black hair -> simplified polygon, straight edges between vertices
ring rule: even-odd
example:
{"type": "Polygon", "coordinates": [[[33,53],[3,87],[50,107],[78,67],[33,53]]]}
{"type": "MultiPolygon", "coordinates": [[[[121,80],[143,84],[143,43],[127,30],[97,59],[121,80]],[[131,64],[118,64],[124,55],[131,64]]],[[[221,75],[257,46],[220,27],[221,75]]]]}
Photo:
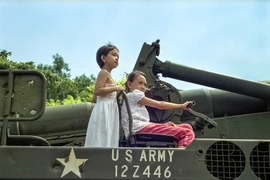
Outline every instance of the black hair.
{"type": "Polygon", "coordinates": [[[132,82],[140,75],[144,76],[147,80],[146,74],[141,71],[135,70],[129,74],[126,81],[125,85],[126,89],[126,92],[130,92],[130,90],[127,84],[129,81],[132,82]]]}
{"type": "Polygon", "coordinates": [[[109,43],[99,48],[96,54],[96,60],[100,68],[103,68],[104,64],[104,63],[101,58],[102,55],[107,56],[109,52],[115,49],[119,52],[119,51],[117,47],[113,45],[109,42],[109,43]]]}

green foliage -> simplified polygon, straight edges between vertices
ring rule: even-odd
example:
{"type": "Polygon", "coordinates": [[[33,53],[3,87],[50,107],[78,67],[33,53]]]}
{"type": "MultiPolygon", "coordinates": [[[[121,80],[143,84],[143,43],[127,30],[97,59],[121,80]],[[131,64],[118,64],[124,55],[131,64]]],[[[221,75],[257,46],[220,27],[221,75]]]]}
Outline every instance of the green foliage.
{"type": "MultiPolygon", "coordinates": [[[[46,106],[55,106],[69,104],[74,104],[84,102],[92,102],[95,80],[96,82],[96,78],[92,73],[89,77],[83,74],[72,79],[70,74],[70,70],[69,65],[65,63],[64,58],[57,53],[51,57],[54,59],[52,65],[42,64],[35,65],[33,61],[25,62],[16,62],[9,60],[9,56],[13,54],[5,50],[0,50],[0,69],[5,70],[11,69],[26,70],[37,70],[43,73],[47,80],[47,95],[46,106]]],[[[116,82],[116,84],[120,84],[124,86],[125,80],[126,80],[125,75],[121,80],[116,82]]]]}
{"type": "Polygon", "coordinates": [[[0,57],[8,59],[7,58],[12,55],[12,53],[7,51],[8,50],[2,49],[3,50],[0,49],[1,50],[0,53],[0,57]]]}
{"type": "Polygon", "coordinates": [[[52,71],[54,73],[60,76],[60,77],[67,78],[65,77],[70,77],[70,69],[68,64],[64,62],[64,60],[62,56],[61,56],[57,53],[55,53],[57,54],[52,56],[54,60],[53,62],[52,71]]]}
{"type": "Polygon", "coordinates": [[[30,61],[31,62],[22,63],[24,62],[19,62],[19,63],[11,61],[6,58],[2,56],[0,56],[0,69],[4,70],[13,69],[29,70],[32,70],[36,69],[35,66],[34,62],[30,61]]]}
{"type": "Polygon", "coordinates": [[[118,85],[122,85],[125,89],[125,84],[127,77],[126,79],[126,75],[124,75],[120,81],[118,81],[114,82],[118,85]]]}

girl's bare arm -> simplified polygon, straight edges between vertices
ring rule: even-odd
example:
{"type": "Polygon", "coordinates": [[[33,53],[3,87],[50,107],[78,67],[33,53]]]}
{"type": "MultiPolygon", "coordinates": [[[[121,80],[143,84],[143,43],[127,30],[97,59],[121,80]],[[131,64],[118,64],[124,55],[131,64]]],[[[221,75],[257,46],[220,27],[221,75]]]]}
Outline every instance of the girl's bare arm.
{"type": "Polygon", "coordinates": [[[107,72],[102,70],[103,71],[100,71],[97,77],[97,78],[94,90],[94,95],[99,96],[104,96],[115,91],[119,91],[120,89],[120,87],[119,86],[105,87],[104,86],[107,81],[107,80],[109,76],[107,72]]]}
{"type": "Polygon", "coordinates": [[[160,109],[180,109],[178,108],[186,110],[188,109],[187,106],[193,101],[188,101],[183,104],[179,104],[173,103],[162,101],[158,101],[145,97],[143,98],[139,101],[138,100],[138,104],[139,104],[152,107],[160,109]]]}

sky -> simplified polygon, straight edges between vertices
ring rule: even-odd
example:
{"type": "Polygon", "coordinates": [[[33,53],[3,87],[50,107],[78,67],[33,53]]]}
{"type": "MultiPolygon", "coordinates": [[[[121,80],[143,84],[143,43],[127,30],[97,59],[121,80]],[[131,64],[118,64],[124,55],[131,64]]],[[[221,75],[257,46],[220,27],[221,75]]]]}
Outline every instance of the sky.
{"type": "MultiPolygon", "coordinates": [[[[15,0],[0,0],[0,49],[5,49],[12,52],[11,60],[18,62],[34,61],[36,65],[41,63],[51,65],[53,61],[52,56],[58,52],[70,66],[72,78],[83,74],[89,76],[93,73],[96,77],[100,69],[95,60],[97,48],[109,42],[117,46],[120,52],[119,66],[112,71],[112,75],[116,80],[120,80],[124,74],[132,71],[144,42],[150,44],[160,38],[160,54],[158,58],[163,62],[167,61],[203,70],[254,81],[269,80],[270,54],[270,1],[251,1],[237,0],[233,1],[213,0],[199,0],[187,1],[173,0],[169,1],[161,0],[134,1],[128,0],[77,0],[46,0],[27,0],[23,1],[15,0]]],[[[169,78],[160,78],[178,88],[186,90],[191,89],[206,88],[206,87],[169,78]]]]}

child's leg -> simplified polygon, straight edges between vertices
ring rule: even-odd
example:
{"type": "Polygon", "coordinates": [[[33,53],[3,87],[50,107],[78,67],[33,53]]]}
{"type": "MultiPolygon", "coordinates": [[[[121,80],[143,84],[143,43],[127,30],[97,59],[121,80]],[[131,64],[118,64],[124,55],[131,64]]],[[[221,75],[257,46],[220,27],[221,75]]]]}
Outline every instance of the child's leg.
{"type": "Polygon", "coordinates": [[[178,144],[183,144],[178,147],[180,148],[184,148],[188,145],[185,144],[189,144],[195,139],[195,137],[192,126],[191,125],[186,123],[181,123],[183,124],[175,124],[179,127],[186,128],[186,129],[190,129],[192,132],[193,133],[189,135],[184,139],[180,141],[183,141],[178,144]],[[189,142],[190,140],[191,142],[189,142]]]}
{"type": "Polygon", "coordinates": [[[190,127],[186,126],[182,127],[181,125],[174,126],[170,126],[163,124],[151,123],[138,132],[136,133],[148,133],[164,135],[168,135],[175,136],[178,140],[178,146],[187,146],[195,139],[195,135],[192,129],[190,125],[189,125],[190,127]]]}
{"type": "Polygon", "coordinates": [[[176,124],[176,126],[185,128],[189,129],[193,131],[193,129],[191,125],[186,123],[181,123],[183,124],[176,124]]]}
{"type": "Polygon", "coordinates": [[[179,140],[179,144],[178,145],[182,146],[186,146],[190,145],[195,138],[195,134],[194,134],[193,130],[187,129],[185,131],[186,135],[185,133],[185,138],[181,138],[183,139],[179,140]]]}

